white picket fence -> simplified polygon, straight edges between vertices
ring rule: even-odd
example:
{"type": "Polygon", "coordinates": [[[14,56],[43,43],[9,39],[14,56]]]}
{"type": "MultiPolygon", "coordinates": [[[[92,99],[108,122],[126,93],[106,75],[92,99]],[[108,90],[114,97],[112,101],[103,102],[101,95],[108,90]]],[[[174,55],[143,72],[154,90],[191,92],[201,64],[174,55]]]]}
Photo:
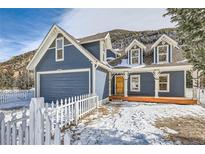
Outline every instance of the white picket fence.
{"type": "Polygon", "coordinates": [[[54,129],[55,123],[58,123],[61,129],[66,124],[70,125],[72,123],[77,123],[79,119],[83,117],[87,114],[94,110],[95,108],[99,106],[98,96],[94,95],[90,94],[92,95],[83,95],[62,100],[62,98],[60,102],[57,99],[56,103],[52,102],[51,104],[51,108],[49,110],[49,116],[51,120],[52,124],[52,130],[54,129]]]}
{"type": "Polygon", "coordinates": [[[65,132],[61,132],[62,128],[63,128],[72,124],[77,124],[78,120],[86,115],[92,111],[99,106],[98,102],[98,97],[94,95],[83,95],[81,96],[73,97],[59,101],[56,101],[56,104],[52,103],[51,105],[44,103],[44,98],[32,98],[29,109],[27,110],[25,109],[22,114],[22,118],[17,119],[13,113],[11,121],[5,121],[5,115],[2,113],[0,113],[0,144],[3,145],[44,145],[44,144],[48,145],[53,144],[57,145],[64,144],[70,144],[70,131],[65,132]]]}
{"type": "Polygon", "coordinates": [[[4,91],[0,91],[0,104],[3,103],[8,103],[16,101],[20,101],[29,100],[33,97],[34,97],[34,90],[6,90],[4,91]]]}

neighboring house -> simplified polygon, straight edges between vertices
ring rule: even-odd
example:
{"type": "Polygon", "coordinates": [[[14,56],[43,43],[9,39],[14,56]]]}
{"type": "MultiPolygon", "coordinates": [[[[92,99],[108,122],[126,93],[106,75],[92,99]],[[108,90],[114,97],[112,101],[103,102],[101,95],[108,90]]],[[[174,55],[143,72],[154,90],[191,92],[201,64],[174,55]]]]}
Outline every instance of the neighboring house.
{"type": "Polygon", "coordinates": [[[38,49],[35,55],[27,67],[30,70],[34,70],[35,78],[35,97],[44,97],[47,102],[54,101],[57,99],[63,99],[67,97],[90,93],[98,94],[100,101],[107,101],[109,96],[115,95],[127,97],[128,96],[152,96],[156,97],[160,96],[177,97],[185,97],[186,84],[186,71],[192,69],[191,65],[187,63],[183,56],[183,52],[176,41],[166,35],[162,35],[157,41],[152,44],[144,44],[134,39],[129,46],[123,50],[120,54],[112,48],[111,39],[109,34],[102,33],[80,39],[76,39],[55,24],[50,30],[38,49]]]}

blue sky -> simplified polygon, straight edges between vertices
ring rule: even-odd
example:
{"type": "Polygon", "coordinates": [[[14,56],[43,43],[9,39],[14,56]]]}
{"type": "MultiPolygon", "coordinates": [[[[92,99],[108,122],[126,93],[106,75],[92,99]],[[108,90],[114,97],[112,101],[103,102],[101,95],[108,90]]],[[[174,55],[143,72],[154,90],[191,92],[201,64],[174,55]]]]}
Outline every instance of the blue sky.
{"type": "Polygon", "coordinates": [[[49,29],[54,23],[59,25],[76,38],[94,34],[100,32],[116,29],[141,30],[147,30],[164,28],[169,27],[174,27],[174,24],[170,23],[169,17],[165,18],[161,16],[167,11],[164,9],[0,9],[0,62],[8,59],[14,56],[37,48],[48,31],[49,29]]]}

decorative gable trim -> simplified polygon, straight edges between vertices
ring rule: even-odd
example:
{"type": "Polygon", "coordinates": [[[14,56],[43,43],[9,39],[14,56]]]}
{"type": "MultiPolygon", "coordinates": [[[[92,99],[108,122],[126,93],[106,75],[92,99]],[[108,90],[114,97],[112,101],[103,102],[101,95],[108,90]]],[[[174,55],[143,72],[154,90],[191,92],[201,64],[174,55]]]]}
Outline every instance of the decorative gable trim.
{"type": "Polygon", "coordinates": [[[165,34],[164,34],[152,45],[151,49],[155,47],[162,41],[164,41],[171,45],[173,45],[175,47],[179,48],[178,45],[178,43],[174,40],[165,34]]]}
{"type": "Polygon", "coordinates": [[[48,33],[39,47],[36,53],[33,58],[30,62],[27,67],[28,70],[34,70],[37,65],[40,61],[43,56],[46,52],[48,48],[49,48],[51,44],[56,38],[59,33],[60,33],[69,41],[83,54],[92,62],[97,62],[98,60],[92,55],[81,45],[76,41],[74,37],[73,37],[62,29],[56,25],[53,25],[48,33]]]}
{"type": "Polygon", "coordinates": [[[142,43],[135,39],[130,43],[130,44],[125,50],[125,52],[127,52],[135,45],[139,46],[141,49],[146,49],[146,46],[142,44],[142,43]]]}

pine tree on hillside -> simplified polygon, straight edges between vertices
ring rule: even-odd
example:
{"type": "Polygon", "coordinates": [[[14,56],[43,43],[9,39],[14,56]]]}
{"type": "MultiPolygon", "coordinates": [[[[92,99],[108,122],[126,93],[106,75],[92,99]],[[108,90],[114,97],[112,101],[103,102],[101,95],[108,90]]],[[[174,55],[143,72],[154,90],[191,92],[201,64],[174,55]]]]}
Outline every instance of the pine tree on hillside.
{"type": "Polygon", "coordinates": [[[14,79],[12,75],[12,74],[7,71],[5,72],[0,72],[0,80],[1,78],[0,83],[0,89],[12,89],[13,87],[13,83],[14,79]]]}
{"type": "Polygon", "coordinates": [[[24,90],[32,88],[34,84],[34,82],[30,75],[29,75],[27,71],[24,71],[15,81],[14,87],[16,87],[16,88],[24,90]]]}

